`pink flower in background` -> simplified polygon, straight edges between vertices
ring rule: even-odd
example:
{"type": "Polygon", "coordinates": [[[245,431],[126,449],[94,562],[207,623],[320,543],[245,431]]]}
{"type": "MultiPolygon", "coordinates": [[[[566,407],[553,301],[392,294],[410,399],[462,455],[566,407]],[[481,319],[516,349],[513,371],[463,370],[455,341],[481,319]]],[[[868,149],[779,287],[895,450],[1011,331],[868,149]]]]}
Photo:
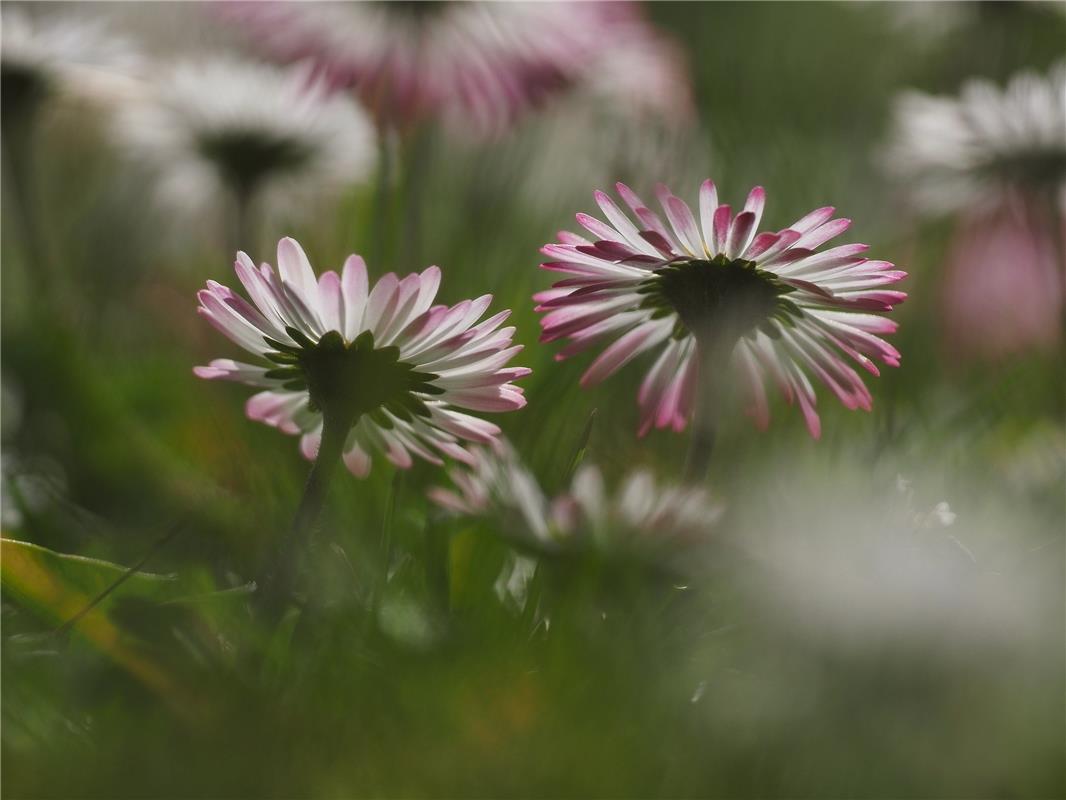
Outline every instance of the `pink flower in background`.
{"type": "MultiPolygon", "coordinates": [[[[693,408],[701,348],[724,355],[750,392],[751,412],[761,428],[769,423],[765,382],[772,379],[789,403],[798,402],[812,437],[821,435],[811,375],[831,390],[846,407],[870,410],[871,396],[848,358],[873,374],[880,374],[872,358],[897,367],[901,354],[879,336],[896,331],[897,323],[875,312],[889,311],[907,295],[886,287],[906,277],[889,262],[865,259],[866,244],[846,244],[822,251],[817,249],[849,228],[850,220],[833,218],[833,207],[818,208],[782,231],[757,233],[766,197],[761,186],[752,190],[739,214],[719,203],[715,185],[709,179],[701,185],[698,217],[662,184],[656,189],[666,222],[624,183],[616,188],[637,220],[637,224],[602,191],[594,196],[608,222],[580,213],[576,219],[592,238],[562,231],[557,242],[541,249],[549,259],[542,267],[568,276],[551,289],[535,295],[542,317],[542,341],[571,340],[556,358],[567,358],[590,347],[614,339],[585,372],[582,385],[596,384],[642,353],[657,351],[658,356],[639,389],[642,435],[653,427],[684,430],[693,408]]],[[[732,379],[711,375],[714,383],[732,379]]]]}
{"type": "Polygon", "coordinates": [[[433,304],[442,274],[435,265],[401,279],[390,272],[370,287],[364,262],[358,255],[348,256],[341,274],[329,271],[317,278],[298,242],[287,237],[278,243],[278,275],[268,263],[257,267],[245,253],[238,253],[235,270],[253,303],[212,280],[199,294],[199,312],[232,341],[257,356],[264,366],[219,359],[194,370],[198,377],[236,381],[263,389],[246,403],[248,417],[301,437],[301,450],[307,458],[315,458],[322,435],[324,413],[334,413],[352,422],[342,454],[347,468],[360,477],[369,473],[372,451],[379,450],[397,467],[410,467],[413,454],[433,463],[442,463],[433,450],[461,460],[472,460],[460,442],[491,443],[499,433],[498,426],[458,410],[511,411],[525,406],[522,389],[510,382],[531,372],[526,368],[505,366],[522,347],[511,345],[514,327],[499,328],[510,312],[504,311],[478,323],[493,298],[489,294],[451,306],[433,304]]]}
{"type": "Polygon", "coordinates": [[[246,26],[260,49],[282,60],[311,59],[334,86],[354,89],[384,124],[403,126],[427,116],[438,116],[453,125],[482,134],[499,133],[523,111],[569,83],[601,53],[610,47],[616,33],[638,23],[629,4],[566,2],[364,2],[358,3],[228,2],[222,8],[227,17],[246,26]]]}
{"type": "Polygon", "coordinates": [[[1057,223],[1062,241],[1066,241],[1066,219],[1051,220],[1049,214],[1015,196],[993,206],[968,212],[961,219],[946,263],[942,295],[943,315],[950,347],[957,355],[997,359],[1031,350],[1052,349],[1061,341],[1066,265],[1055,241],[1057,223]]]}

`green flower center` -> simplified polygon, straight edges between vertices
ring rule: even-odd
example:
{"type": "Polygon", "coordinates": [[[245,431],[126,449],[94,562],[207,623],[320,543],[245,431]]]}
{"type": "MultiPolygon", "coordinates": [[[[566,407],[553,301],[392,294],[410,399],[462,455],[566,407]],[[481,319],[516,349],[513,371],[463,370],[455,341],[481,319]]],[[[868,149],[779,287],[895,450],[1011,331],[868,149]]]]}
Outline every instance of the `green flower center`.
{"type": "Polygon", "coordinates": [[[313,154],[306,144],[287,137],[273,135],[260,131],[231,130],[212,134],[203,137],[197,144],[201,154],[215,165],[225,179],[237,193],[243,195],[250,194],[268,176],[294,171],[305,165],[311,158],[313,154]]]}
{"type": "Polygon", "coordinates": [[[297,346],[267,340],[274,351],[267,353],[266,357],[280,366],[266,373],[267,377],[284,379],[284,389],[308,391],[312,410],[320,411],[327,419],[337,420],[347,425],[353,424],[364,414],[369,414],[381,427],[392,428],[392,423],[382,411],[387,410],[400,419],[410,421],[415,416],[430,416],[423,400],[414,393],[441,394],[444,390],[432,384],[436,374],[417,371],[414,365],[401,361],[399,348],[394,346],[375,348],[373,336],[368,330],[348,344],[337,331],[329,331],[316,343],[294,328],[286,328],[297,346]]]}
{"type": "Polygon", "coordinates": [[[774,335],[772,326],[765,324],[774,317],[787,323],[790,316],[798,316],[801,312],[785,295],[793,290],[771,273],[757,268],[754,262],[739,259],[731,260],[720,254],[711,260],[693,260],[674,263],[655,271],[653,276],[644,281],[639,290],[645,297],[639,307],[654,309],[653,318],[660,318],[676,312],[679,320],[672,335],[677,339],[692,333],[698,339],[713,338],[731,342],[761,326],[769,334],[774,335]]]}

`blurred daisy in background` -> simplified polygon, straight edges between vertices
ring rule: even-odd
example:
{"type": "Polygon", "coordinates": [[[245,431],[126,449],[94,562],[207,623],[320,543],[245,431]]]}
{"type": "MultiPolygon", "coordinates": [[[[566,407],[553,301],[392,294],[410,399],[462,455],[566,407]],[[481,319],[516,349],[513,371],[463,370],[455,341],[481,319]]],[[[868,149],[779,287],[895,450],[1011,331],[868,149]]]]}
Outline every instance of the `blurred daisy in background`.
{"type": "Polygon", "coordinates": [[[447,2],[373,2],[349,3],[229,2],[222,9],[227,18],[245,27],[257,51],[288,61],[310,58],[331,86],[353,89],[384,127],[406,128],[428,117],[438,118],[456,130],[491,136],[505,130],[515,119],[573,81],[603,53],[615,45],[616,34],[634,23],[635,10],[627,4],[564,2],[451,3],[447,2]]]}
{"type": "Polygon", "coordinates": [[[623,180],[641,181],[648,174],[671,179],[709,169],[708,137],[700,127],[691,91],[688,66],[683,51],[674,39],[646,25],[629,25],[615,46],[603,51],[570,91],[559,97],[549,108],[516,130],[502,149],[500,170],[510,170],[515,184],[521,186],[520,197],[548,216],[569,207],[587,192],[587,187],[623,180]]]}
{"type": "Polygon", "coordinates": [[[967,209],[1005,191],[1021,191],[1028,194],[1052,193],[1060,209],[1066,196],[1066,63],[1058,63],[1046,76],[1029,71],[1017,75],[1002,89],[987,80],[973,79],[963,87],[958,97],[940,97],[910,90],[897,100],[892,140],[886,152],[886,162],[924,210],[936,213],[967,209]]]}
{"type": "Polygon", "coordinates": [[[410,468],[413,454],[433,463],[442,463],[437,453],[473,462],[460,442],[492,443],[500,428],[457,409],[497,412],[517,410],[525,405],[522,389],[511,383],[531,370],[505,366],[522,348],[511,344],[514,327],[499,327],[510,313],[505,311],[478,322],[493,298],[490,294],[450,306],[433,304],[442,276],[437,266],[401,279],[391,272],[370,287],[364,260],[352,254],[346,261],[341,274],[329,271],[317,278],[300,244],[287,237],[278,243],[278,275],[268,263],[256,267],[247,255],[239,252],[234,269],[255,305],[213,280],[199,293],[200,313],[230,339],[257,357],[265,366],[220,359],[194,370],[199,377],[240,382],[262,389],[247,402],[248,417],[301,437],[300,448],[307,459],[316,458],[324,439],[335,440],[348,470],[361,478],[369,473],[372,452],[381,451],[396,467],[410,468]]]}
{"type": "Polygon", "coordinates": [[[1002,89],[983,79],[966,83],[958,97],[938,97],[912,91],[897,101],[893,138],[886,154],[887,163],[920,208],[928,214],[958,213],[957,231],[947,260],[942,291],[943,316],[954,351],[963,355],[998,358],[1033,349],[1054,347],[1062,337],[1062,313],[1066,296],[1066,65],[1060,62],[1046,76],[1027,71],[1016,76],[1002,89]]]}
{"type": "Polygon", "coordinates": [[[165,62],[193,54],[239,52],[244,38],[230,26],[220,24],[212,3],[196,2],[157,2],[153,3],[78,3],[75,10],[94,19],[103,21],[112,29],[136,42],[143,52],[151,53],[153,60],[165,62]]]}
{"type": "Polygon", "coordinates": [[[654,427],[683,431],[697,403],[713,402],[729,379],[723,378],[725,366],[738,372],[751,397],[751,413],[762,428],[770,422],[765,382],[769,376],[789,403],[798,402],[812,437],[821,435],[811,374],[831,390],[847,408],[870,410],[872,399],[860,376],[848,365],[848,357],[876,376],[875,358],[893,367],[899,364],[900,353],[878,335],[895,332],[896,322],[872,312],[889,311],[907,295],[885,287],[906,277],[889,262],[865,259],[866,244],[847,244],[819,252],[817,248],[847,230],[851,220],[833,217],[834,207],[819,208],[781,231],[757,233],[766,198],[762,187],[753,188],[736,216],[728,204],[719,204],[716,186],[709,179],[700,186],[699,223],[688,206],[661,184],[656,192],[669,226],[624,183],[616,188],[640,223],[636,225],[603,191],[594,196],[608,223],[580,212],[575,219],[593,238],[564,231],[541,251],[550,259],[541,266],[568,277],[534,297],[543,316],[541,341],[572,340],[556,357],[566,358],[614,338],[586,371],[581,385],[595,385],[644,352],[659,351],[638,393],[642,435],[654,427]]]}
{"type": "Polygon", "coordinates": [[[253,220],[266,219],[273,225],[311,215],[325,202],[371,173],[376,157],[372,125],[360,108],[347,96],[330,94],[305,65],[284,68],[221,57],[184,60],[166,68],[141,101],[124,106],[116,120],[118,138],[131,157],[155,171],[159,201],[201,224],[217,224],[218,217],[231,220],[229,236],[241,245],[253,241],[258,232],[253,220]]]}
{"type": "MultiPolygon", "coordinates": [[[[112,35],[100,22],[62,13],[33,13],[5,2],[0,14],[0,124],[4,163],[4,183],[24,253],[27,274],[39,295],[53,296],[59,283],[49,253],[51,236],[42,225],[44,201],[37,198],[41,178],[38,153],[41,149],[42,114],[59,105],[55,100],[83,100],[109,102],[126,97],[131,75],[140,61],[133,47],[123,38],[112,35]]],[[[80,122],[87,118],[80,108],[74,108],[80,122]]]]}
{"type": "Polygon", "coordinates": [[[128,75],[140,65],[138,53],[127,40],[112,33],[98,21],[63,14],[28,14],[25,10],[6,3],[0,15],[0,96],[5,134],[34,113],[45,99],[58,93],[84,93],[101,84],[110,75],[128,75]]]}
{"type": "Polygon", "coordinates": [[[474,448],[475,461],[470,469],[458,466],[448,471],[454,487],[430,489],[431,500],[453,513],[474,516],[489,516],[499,523],[495,528],[511,538],[518,545],[546,554],[595,550],[610,555],[630,555],[682,566],[680,560],[694,547],[707,542],[723,510],[703,488],[657,484],[651,473],[643,468],[630,471],[613,493],[608,491],[601,471],[591,463],[580,466],[566,490],[550,498],[507,441],[500,439],[493,449],[474,448]]]}

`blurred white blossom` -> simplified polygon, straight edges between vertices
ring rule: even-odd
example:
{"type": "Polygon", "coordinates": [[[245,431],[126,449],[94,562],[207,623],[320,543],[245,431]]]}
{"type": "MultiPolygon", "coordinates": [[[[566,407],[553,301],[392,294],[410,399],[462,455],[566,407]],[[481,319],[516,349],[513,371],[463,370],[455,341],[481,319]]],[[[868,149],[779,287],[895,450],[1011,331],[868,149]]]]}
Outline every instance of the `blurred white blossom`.
{"type": "Polygon", "coordinates": [[[892,139],[885,154],[887,165],[922,207],[933,212],[955,211],[985,201],[989,194],[1014,189],[1029,191],[1053,190],[1061,201],[1066,195],[1066,63],[1060,63],[1044,75],[1029,70],[1018,74],[1002,89],[985,79],[974,79],[965,84],[957,97],[943,97],[910,90],[897,99],[892,139]]]}
{"type": "Polygon", "coordinates": [[[6,4],[0,12],[0,80],[4,115],[20,115],[32,112],[46,97],[56,94],[93,95],[113,85],[122,85],[142,64],[139,54],[128,40],[115,34],[97,20],[78,15],[55,13],[28,14],[26,10],[6,4]]]}
{"type": "Polygon", "coordinates": [[[611,493],[598,467],[586,463],[578,468],[566,490],[549,497],[509,443],[501,441],[494,450],[479,447],[474,453],[476,462],[472,468],[457,467],[449,471],[454,488],[433,488],[429,496],[442,507],[456,513],[477,516],[486,515],[497,521],[499,530],[520,544],[542,552],[555,553],[585,550],[636,555],[669,562],[693,547],[707,542],[723,510],[702,488],[658,483],[647,469],[633,469],[611,493]]]}
{"type": "Polygon", "coordinates": [[[164,205],[199,223],[211,222],[239,194],[256,205],[257,216],[273,221],[312,216],[322,203],[370,174],[376,158],[373,128],[368,118],[348,96],[330,94],[305,66],[282,68],[223,57],[183,60],[165,68],[139,101],[126,104],[116,118],[116,133],[130,157],[150,167],[158,176],[157,193],[164,205]]]}

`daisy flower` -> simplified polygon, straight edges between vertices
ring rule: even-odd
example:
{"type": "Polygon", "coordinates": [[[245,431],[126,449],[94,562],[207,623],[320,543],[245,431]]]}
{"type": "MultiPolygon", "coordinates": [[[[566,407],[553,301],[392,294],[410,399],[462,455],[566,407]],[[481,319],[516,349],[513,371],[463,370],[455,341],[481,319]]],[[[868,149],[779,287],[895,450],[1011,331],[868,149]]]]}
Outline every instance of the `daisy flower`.
{"type": "Polygon", "coordinates": [[[137,103],[129,103],[116,119],[118,137],[132,157],[152,167],[159,173],[158,194],[164,204],[190,215],[218,214],[212,200],[235,204],[240,239],[246,238],[250,205],[268,219],[310,213],[316,203],[365,178],[372,170],[376,154],[372,125],[364,113],[348,98],[327,93],[321,81],[313,80],[306,65],[284,68],[220,57],[182,61],[167,68],[154,90],[137,103]]]}
{"type": "Polygon", "coordinates": [[[493,448],[475,448],[473,468],[456,467],[448,471],[454,488],[435,487],[428,494],[435,503],[453,513],[474,516],[491,515],[502,521],[498,527],[519,544],[546,553],[572,552],[591,549],[614,553],[627,553],[668,559],[706,541],[722,511],[703,488],[658,485],[650,472],[641,468],[630,472],[613,493],[608,491],[600,469],[587,463],[577,470],[568,489],[549,498],[507,441],[500,439],[493,448]]]}
{"type": "Polygon", "coordinates": [[[897,100],[893,137],[886,153],[887,166],[913,191],[916,200],[927,210],[936,212],[953,211],[973,205],[992,193],[1016,189],[1042,192],[1049,189],[1057,197],[1061,209],[1066,193],[1066,63],[1059,63],[1046,76],[1029,71],[1018,74],[1002,89],[987,80],[974,79],[965,85],[958,97],[941,97],[910,91],[897,100]]]}
{"type": "Polygon", "coordinates": [[[506,310],[479,322],[492,299],[490,294],[449,306],[434,303],[442,272],[434,266],[401,279],[391,272],[370,287],[364,261],[354,254],[347,259],[340,274],[330,271],[317,278],[298,242],[285,237],[277,247],[278,275],[268,263],[256,267],[245,253],[238,253],[235,269],[252,302],[213,280],[199,294],[199,312],[228,338],[257,357],[259,365],[220,359],[193,370],[198,377],[239,382],[262,389],[247,401],[248,417],[301,437],[300,448],[307,459],[315,458],[325,435],[343,443],[339,448],[348,469],[359,477],[369,474],[372,453],[378,451],[399,468],[411,467],[413,454],[438,465],[441,454],[471,462],[461,442],[491,443],[499,433],[498,427],[464,411],[510,412],[525,406],[522,390],[511,382],[531,372],[526,368],[506,366],[522,346],[511,346],[514,327],[499,327],[510,313],[506,310]]]}
{"type": "Polygon", "coordinates": [[[614,30],[632,23],[631,9],[624,4],[565,2],[387,2],[331,3],[234,2],[224,5],[226,16],[248,27],[258,47],[285,60],[311,58],[333,86],[353,88],[384,124],[402,127],[427,116],[438,117],[462,129],[488,135],[500,131],[524,111],[571,81],[596,55],[610,47],[614,30]]]}
{"type": "Polygon", "coordinates": [[[871,395],[847,359],[876,375],[875,359],[896,367],[901,354],[878,335],[894,332],[897,324],[875,312],[890,311],[906,294],[885,288],[906,276],[888,262],[865,259],[866,244],[847,244],[820,251],[820,246],[848,229],[850,220],[833,217],[833,207],[818,208],[781,231],[757,233],[766,198],[762,187],[752,189],[739,214],[718,201],[717,187],[709,179],[700,186],[698,219],[687,205],[661,184],[656,191],[666,222],[624,183],[616,188],[636,219],[636,223],[603,191],[594,195],[607,222],[581,212],[576,219],[592,238],[564,231],[541,251],[550,259],[542,267],[568,276],[535,297],[542,317],[542,342],[571,339],[556,359],[567,358],[594,345],[615,339],[595,360],[582,377],[583,386],[594,385],[646,351],[659,353],[638,392],[642,436],[653,427],[683,430],[693,410],[701,361],[708,366],[700,381],[705,393],[729,380],[719,371],[731,365],[750,392],[751,413],[762,428],[770,421],[765,382],[771,378],[789,403],[799,403],[811,436],[821,435],[812,376],[831,390],[846,407],[870,410],[871,395]]]}
{"type": "Polygon", "coordinates": [[[135,51],[127,41],[111,34],[96,22],[71,16],[38,14],[31,17],[21,10],[5,6],[0,17],[0,93],[4,118],[19,118],[34,111],[46,97],[57,91],[74,90],[89,83],[93,75],[110,71],[127,72],[137,66],[139,59],[135,51]]]}

